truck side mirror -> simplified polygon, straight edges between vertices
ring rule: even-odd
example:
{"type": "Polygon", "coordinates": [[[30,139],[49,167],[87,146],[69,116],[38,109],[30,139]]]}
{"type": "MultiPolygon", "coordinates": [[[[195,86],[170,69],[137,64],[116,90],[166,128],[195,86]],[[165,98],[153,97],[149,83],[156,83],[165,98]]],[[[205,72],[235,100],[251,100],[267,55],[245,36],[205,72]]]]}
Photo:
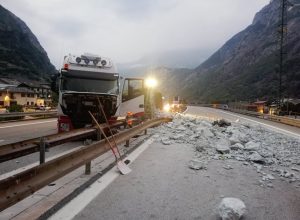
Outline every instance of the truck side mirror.
{"type": "Polygon", "coordinates": [[[51,75],[51,88],[52,92],[57,93],[58,95],[59,90],[58,81],[59,73],[51,75]]]}

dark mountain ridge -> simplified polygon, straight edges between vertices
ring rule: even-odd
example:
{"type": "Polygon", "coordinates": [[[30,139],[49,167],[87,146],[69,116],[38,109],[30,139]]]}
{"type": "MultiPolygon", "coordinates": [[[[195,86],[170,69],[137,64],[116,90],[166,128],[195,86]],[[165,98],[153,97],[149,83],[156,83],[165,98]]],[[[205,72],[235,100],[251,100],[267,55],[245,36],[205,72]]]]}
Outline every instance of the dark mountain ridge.
{"type": "MultiPolygon", "coordinates": [[[[167,82],[173,86],[164,86],[164,92],[174,95],[174,91],[179,94],[191,100],[196,100],[204,102],[219,101],[241,100],[270,99],[278,97],[278,88],[279,82],[277,69],[279,60],[278,39],[278,28],[280,16],[280,0],[273,0],[254,16],[253,23],[244,30],[234,36],[229,40],[209,58],[199,66],[188,74],[177,74],[178,80],[181,84],[175,84],[171,81],[167,82]]],[[[285,69],[286,73],[283,77],[283,84],[284,96],[299,98],[300,92],[300,0],[290,1],[295,5],[289,8],[288,13],[288,32],[287,49],[288,53],[285,65],[285,69]]]]}
{"type": "Polygon", "coordinates": [[[20,80],[24,79],[37,80],[44,80],[49,79],[50,75],[55,72],[55,67],[51,64],[46,52],[40,44],[38,40],[25,23],[20,19],[12,13],[0,5],[0,77],[4,77],[15,78],[20,80]]]}

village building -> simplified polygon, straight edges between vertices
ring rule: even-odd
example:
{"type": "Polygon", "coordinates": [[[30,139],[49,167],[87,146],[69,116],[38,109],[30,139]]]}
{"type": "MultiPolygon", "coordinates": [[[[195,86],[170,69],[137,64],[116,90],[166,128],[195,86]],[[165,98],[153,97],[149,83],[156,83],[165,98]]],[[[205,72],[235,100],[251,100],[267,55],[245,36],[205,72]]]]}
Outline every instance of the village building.
{"type": "Polygon", "coordinates": [[[19,105],[31,107],[36,106],[46,105],[50,105],[51,101],[51,90],[49,85],[45,83],[27,82],[21,82],[17,80],[13,79],[4,78],[0,78],[0,107],[7,107],[13,105],[19,105]]]}

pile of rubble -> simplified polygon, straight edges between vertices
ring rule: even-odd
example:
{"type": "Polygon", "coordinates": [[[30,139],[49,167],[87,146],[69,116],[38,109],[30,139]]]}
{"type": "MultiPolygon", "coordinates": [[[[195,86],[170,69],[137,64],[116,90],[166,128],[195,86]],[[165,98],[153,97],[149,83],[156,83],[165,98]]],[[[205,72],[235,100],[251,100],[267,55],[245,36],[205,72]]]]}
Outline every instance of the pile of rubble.
{"type": "MultiPolygon", "coordinates": [[[[180,143],[194,146],[196,153],[195,158],[190,161],[189,167],[197,170],[206,169],[210,160],[220,160],[233,159],[241,162],[244,166],[252,165],[262,177],[260,181],[260,185],[272,187],[272,180],[278,177],[289,182],[298,182],[297,187],[300,187],[300,140],[265,128],[256,124],[248,124],[237,122],[230,123],[225,120],[211,121],[198,117],[185,116],[179,114],[174,117],[173,121],[164,125],[159,128],[159,133],[160,137],[157,140],[162,142],[165,145],[170,145],[173,143],[180,143]],[[271,174],[263,172],[263,168],[268,168],[271,174]]],[[[229,165],[223,169],[233,169],[229,165]]]]}

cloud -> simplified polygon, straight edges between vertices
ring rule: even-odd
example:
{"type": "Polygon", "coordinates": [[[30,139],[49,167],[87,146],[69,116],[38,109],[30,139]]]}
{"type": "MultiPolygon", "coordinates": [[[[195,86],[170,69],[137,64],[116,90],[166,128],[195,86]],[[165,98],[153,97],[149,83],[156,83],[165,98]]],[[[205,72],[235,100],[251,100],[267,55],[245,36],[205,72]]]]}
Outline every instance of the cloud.
{"type": "Polygon", "coordinates": [[[166,0],[162,1],[158,0],[50,0],[37,1],[33,0],[0,0],[0,4],[21,18],[31,29],[47,52],[52,62],[59,68],[62,62],[63,56],[68,53],[78,53],[89,52],[111,57],[117,62],[127,62],[136,60],[145,55],[151,53],[178,50],[200,49],[207,50],[217,49],[232,36],[250,24],[256,12],[262,8],[269,0],[195,0],[166,0]]]}

